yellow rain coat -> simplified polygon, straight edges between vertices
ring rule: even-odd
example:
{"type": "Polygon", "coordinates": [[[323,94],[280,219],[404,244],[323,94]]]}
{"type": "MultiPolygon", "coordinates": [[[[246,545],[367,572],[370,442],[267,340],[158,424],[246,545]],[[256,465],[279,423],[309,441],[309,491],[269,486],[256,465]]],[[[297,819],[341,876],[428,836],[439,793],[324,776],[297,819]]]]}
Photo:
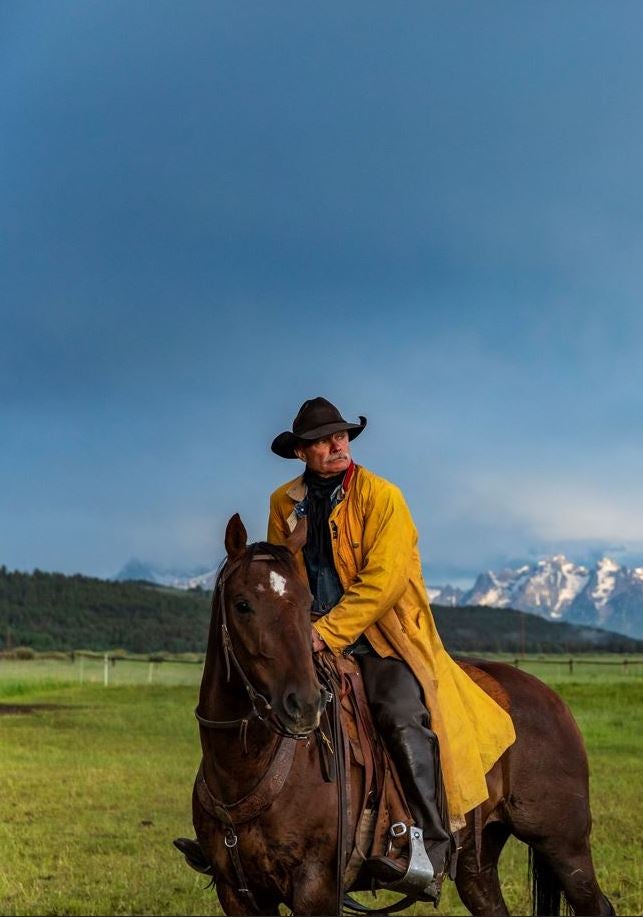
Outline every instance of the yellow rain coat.
{"type": "MultiPolygon", "coordinates": [[[[440,758],[452,825],[462,824],[462,816],[489,797],[484,776],[516,737],[510,716],[461,669],[445,650],[434,623],[423,578],[414,522],[400,489],[357,464],[340,502],[332,510],[329,518],[334,564],[344,590],[343,599],[324,616],[314,622],[316,630],[334,654],[339,655],[363,633],[380,656],[400,658],[408,664],[421,686],[440,745],[440,758]]],[[[301,476],[277,489],[271,496],[268,542],[283,545],[296,527],[297,518],[293,507],[305,497],[306,487],[301,476]]],[[[307,579],[301,547],[295,555],[303,579],[307,579]]]]}

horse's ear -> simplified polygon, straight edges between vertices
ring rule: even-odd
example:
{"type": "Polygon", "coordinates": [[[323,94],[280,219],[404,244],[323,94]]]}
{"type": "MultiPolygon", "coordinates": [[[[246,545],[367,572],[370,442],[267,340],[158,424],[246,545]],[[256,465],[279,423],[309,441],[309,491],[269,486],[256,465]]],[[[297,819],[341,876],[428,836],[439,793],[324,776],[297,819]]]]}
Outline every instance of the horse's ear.
{"type": "Polygon", "coordinates": [[[245,551],[247,543],[247,532],[243,523],[238,513],[235,513],[230,519],[226,527],[225,540],[225,546],[228,557],[232,559],[240,555],[245,551]]]}
{"type": "Polygon", "coordinates": [[[284,544],[293,555],[299,551],[307,541],[307,516],[302,516],[298,518],[294,529],[290,535],[286,540],[284,544]]]}

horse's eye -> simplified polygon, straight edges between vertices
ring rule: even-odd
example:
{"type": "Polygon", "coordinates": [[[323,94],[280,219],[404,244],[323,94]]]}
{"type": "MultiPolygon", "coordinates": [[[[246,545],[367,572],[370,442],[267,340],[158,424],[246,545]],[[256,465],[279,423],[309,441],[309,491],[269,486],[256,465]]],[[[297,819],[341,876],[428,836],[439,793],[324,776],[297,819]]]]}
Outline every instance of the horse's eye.
{"type": "Polygon", "coordinates": [[[240,600],[235,603],[236,610],[242,613],[248,613],[252,611],[252,609],[248,602],[244,600],[240,600]]]}

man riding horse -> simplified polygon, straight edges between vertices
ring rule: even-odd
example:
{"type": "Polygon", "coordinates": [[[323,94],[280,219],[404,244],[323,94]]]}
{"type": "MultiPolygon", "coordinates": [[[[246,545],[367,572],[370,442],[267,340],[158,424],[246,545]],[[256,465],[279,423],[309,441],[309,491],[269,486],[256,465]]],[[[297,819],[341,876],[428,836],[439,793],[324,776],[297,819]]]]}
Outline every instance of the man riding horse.
{"type": "MultiPolygon", "coordinates": [[[[349,445],[366,427],[366,417],[359,417],[359,423],[347,423],[335,406],[320,396],[303,403],[290,430],[277,435],[270,448],[284,459],[300,459],[306,466],[303,474],[281,486],[271,496],[267,541],[289,546],[312,593],[312,651],[330,650],[334,654],[352,655],[358,662],[373,716],[393,760],[417,827],[422,828],[426,850],[434,870],[436,897],[454,851],[454,832],[464,825],[464,815],[489,797],[485,775],[516,738],[510,716],[471,680],[445,651],[434,623],[423,578],[415,525],[402,493],[396,486],[353,462],[349,445]]],[[[406,874],[408,862],[373,856],[368,865],[382,884],[397,882],[406,874]]]]}

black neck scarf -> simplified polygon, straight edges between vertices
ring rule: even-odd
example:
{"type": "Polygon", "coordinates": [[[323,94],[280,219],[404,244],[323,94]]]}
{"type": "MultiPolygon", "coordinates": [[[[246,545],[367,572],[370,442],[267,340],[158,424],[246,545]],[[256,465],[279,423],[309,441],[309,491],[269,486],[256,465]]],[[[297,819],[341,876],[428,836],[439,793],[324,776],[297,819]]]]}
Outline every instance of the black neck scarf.
{"type": "Polygon", "coordinates": [[[331,495],[344,479],[345,471],[331,477],[323,477],[306,467],[302,478],[307,486],[307,540],[303,550],[305,559],[308,565],[312,563],[315,567],[328,566],[334,569],[334,565],[328,521],[331,510],[331,495]]]}

